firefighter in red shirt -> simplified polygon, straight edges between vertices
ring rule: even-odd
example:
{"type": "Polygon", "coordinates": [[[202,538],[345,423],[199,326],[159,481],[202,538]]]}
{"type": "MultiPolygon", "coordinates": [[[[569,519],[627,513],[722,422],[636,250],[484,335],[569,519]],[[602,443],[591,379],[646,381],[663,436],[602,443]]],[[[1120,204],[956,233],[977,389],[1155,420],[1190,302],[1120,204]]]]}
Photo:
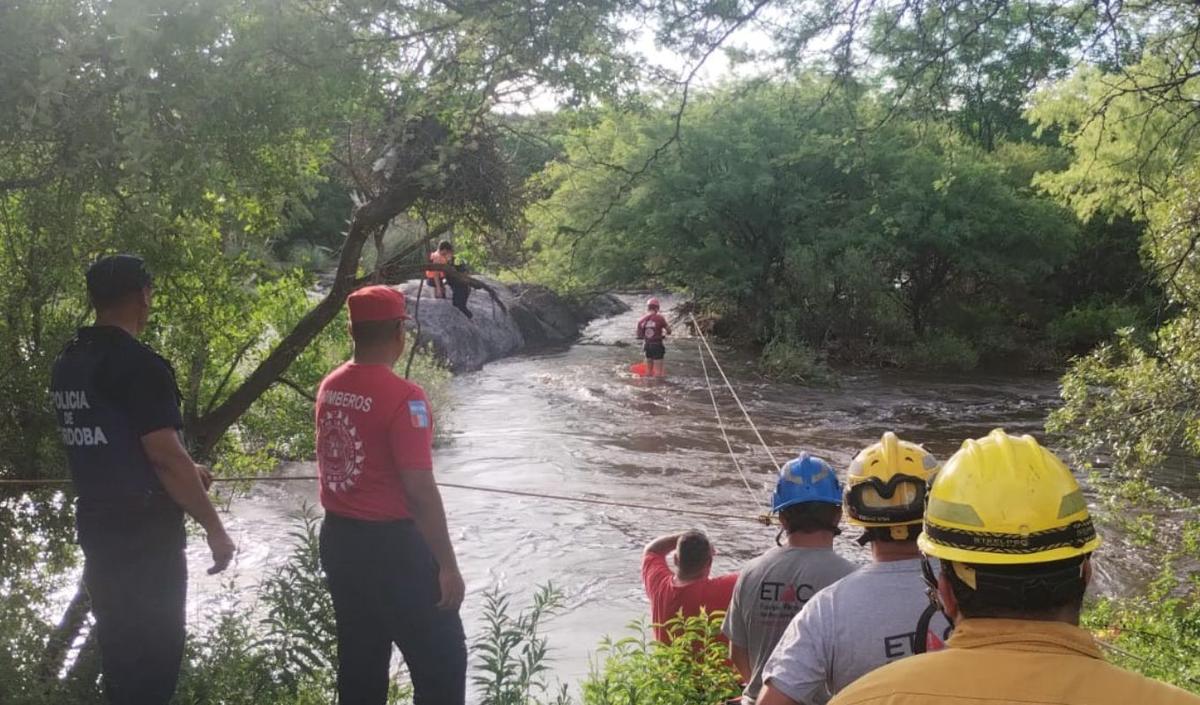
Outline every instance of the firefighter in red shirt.
{"type": "Polygon", "coordinates": [[[660,305],[658,299],[652,297],[647,302],[647,313],[638,322],[636,329],[637,340],[643,340],[643,348],[646,359],[646,377],[664,377],[663,359],[665,355],[664,339],[671,331],[666,319],[659,313],[660,305]]]}
{"type": "Polygon", "coordinates": [[[738,576],[733,573],[710,578],[714,550],[704,532],[694,530],[659,537],[646,546],[643,553],[642,572],[643,585],[651,604],[651,615],[655,639],[670,644],[671,636],[665,624],[678,615],[689,617],[699,615],[702,609],[709,614],[727,611],[738,576]],[[668,561],[668,555],[673,553],[676,570],[672,570],[668,561]]]}
{"type": "Polygon", "coordinates": [[[465,589],[449,536],[442,501],[432,473],[432,412],[423,389],[397,376],[392,368],[404,351],[406,310],[404,295],[386,286],[370,286],[352,293],[348,300],[354,349],[353,359],[326,376],[319,389],[316,407],[316,430],[321,502],[326,512],[320,535],[320,554],[334,604],[338,639],[338,689],[340,705],[384,705],[387,699],[393,642],[400,650],[410,671],[416,705],[461,705],[465,698],[466,646],[459,610],[465,589]]]}

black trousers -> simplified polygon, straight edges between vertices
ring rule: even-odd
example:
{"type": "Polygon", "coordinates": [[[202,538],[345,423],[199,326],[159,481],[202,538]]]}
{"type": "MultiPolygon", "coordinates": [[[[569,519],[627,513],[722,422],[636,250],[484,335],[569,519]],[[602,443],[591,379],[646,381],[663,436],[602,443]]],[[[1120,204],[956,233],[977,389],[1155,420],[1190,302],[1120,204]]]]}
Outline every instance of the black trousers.
{"type": "Polygon", "coordinates": [[[469,309],[467,304],[471,291],[470,286],[460,284],[458,285],[451,285],[451,293],[452,305],[457,308],[468,318],[473,318],[473,314],[469,309]]]}
{"type": "Polygon", "coordinates": [[[91,507],[81,504],[77,512],[79,542],[85,556],[84,581],[90,597],[100,651],[105,696],[112,705],[167,705],[176,689],[185,643],[185,610],[187,574],[183,512],[167,498],[150,501],[91,507]]]}
{"type": "Polygon", "coordinates": [[[320,534],[320,554],[333,600],[337,624],[339,705],[385,705],[393,643],[400,649],[409,670],[414,690],[414,705],[462,705],[465,699],[466,663],[465,635],[458,611],[440,611],[434,607],[440,598],[437,564],[415,525],[411,521],[369,522],[350,519],[327,513],[320,534]]]}

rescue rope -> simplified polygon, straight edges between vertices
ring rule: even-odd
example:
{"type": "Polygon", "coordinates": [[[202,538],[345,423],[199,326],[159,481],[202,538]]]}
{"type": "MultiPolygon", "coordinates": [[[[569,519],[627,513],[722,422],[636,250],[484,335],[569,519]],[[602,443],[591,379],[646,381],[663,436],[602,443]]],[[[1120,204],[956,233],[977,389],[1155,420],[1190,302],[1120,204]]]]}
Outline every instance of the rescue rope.
{"type": "Polygon", "coordinates": [[[758,504],[760,501],[751,486],[746,473],[743,468],[731,443],[717,402],[708,370],[704,351],[698,342],[697,347],[707,388],[713,407],[714,412],[719,429],[732,461],[740,476],[753,504],[758,504]]]}
{"type": "MultiPolygon", "coordinates": [[[[596,498],[578,497],[529,491],[507,489],[449,482],[435,482],[440,487],[533,498],[655,511],[712,518],[752,521],[763,524],[770,524],[770,517],[766,515],[754,516],[679,508],[661,505],[649,505],[596,498]]],[[[319,479],[317,475],[292,475],[294,476],[213,477],[213,482],[230,483],[248,483],[310,481],[315,481],[319,479]]],[[[0,486],[69,486],[72,481],[65,479],[0,479],[0,486]]]]}
{"type": "Polygon", "coordinates": [[[735,402],[774,466],[777,473],[783,469],[763,437],[724,371],[715,353],[709,343],[694,315],[689,313],[693,328],[703,344],[735,402]]]}

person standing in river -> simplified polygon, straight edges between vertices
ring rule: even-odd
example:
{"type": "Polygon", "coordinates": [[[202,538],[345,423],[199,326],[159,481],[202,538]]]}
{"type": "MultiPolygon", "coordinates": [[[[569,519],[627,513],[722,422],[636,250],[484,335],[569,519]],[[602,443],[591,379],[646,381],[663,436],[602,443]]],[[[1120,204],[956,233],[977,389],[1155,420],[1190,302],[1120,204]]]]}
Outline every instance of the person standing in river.
{"type": "Polygon", "coordinates": [[[772,501],[772,510],[777,513],[782,528],[776,542],[786,532],[786,542],[770,550],[751,562],[741,571],[723,626],[723,633],[730,641],[730,658],[746,683],[742,703],[753,705],[761,690],[763,669],[781,637],[794,617],[814,594],[852,572],[855,566],[833,551],[833,540],[840,532],[838,526],[841,516],[842,490],[835,471],[826,461],[805,452],[781,469],[772,501]]]}
{"type": "Polygon", "coordinates": [[[850,523],[865,528],[857,543],[871,547],[872,562],[817,593],[791,622],[763,670],[764,687],[757,705],[819,705],[860,677],[888,663],[922,652],[940,649],[950,632],[947,620],[932,607],[926,593],[917,541],[921,529],[927,482],[937,466],[935,458],[918,445],[901,440],[889,431],[879,442],[862,450],[851,464],[847,478],[843,507],[850,523]]]}
{"type": "Polygon", "coordinates": [[[186,558],[185,512],[204,527],[213,560],[210,575],[226,569],[236,550],[206,492],[212,478],[207,469],[195,463],[181,443],[180,396],[171,364],[136,339],[147,327],[152,301],[152,280],[143,260],[130,254],[99,258],[86,273],[88,296],[96,314],[95,325],[79,329],[54,362],[50,391],[76,494],[77,537],[84,555],[84,580],[96,622],[105,696],[112,705],[167,705],[176,689],[185,643],[186,558]]]}
{"type": "Polygon", "coordinates": [[[643,348],[646,359],[646,377],[660,377],[664,376],[663,360],[665,356],[665,337],[670,334],[671,330],[667,320],[659,313],[660,303],[657,298],[651,297],[646,304],[647,312],[638,322],[636,328],[636,338],[643,341],[643,348]]]}
{"type": "Polygon", "coordinates": [[[401,650],[411,676],[415,705],[462,705],[465,698],[466,660],[465,637],[459,611],[465,588],[449,535],[442,501],[432,471],[433,415],[422,388],[396,375],[392,369],[405,350],[406,303],[403,294],[387,286],[370,286],[352,293],[348,299],[354,358],[328,375],[319,386],[315,411],[320,500],[326,514],[320,533],[320,556],[334,604],[338,644],[337,686],[340,705],[385,705],[387,697],[393,643],[401,650]]]}

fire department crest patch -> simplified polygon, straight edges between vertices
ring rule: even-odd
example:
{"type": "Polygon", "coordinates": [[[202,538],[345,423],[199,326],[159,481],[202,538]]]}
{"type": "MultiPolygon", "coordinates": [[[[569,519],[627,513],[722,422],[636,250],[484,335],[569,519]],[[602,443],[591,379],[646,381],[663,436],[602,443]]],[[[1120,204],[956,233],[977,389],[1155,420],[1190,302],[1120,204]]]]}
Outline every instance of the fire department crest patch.
{"type": "Polygon", "coordinates": [[[323,482],[331,490],[335,492],[345,491],[353,486],[362,471],[365,458],[362,442],[348,414],[343,411],[334,409],[323,412],[319,423],[317,456],[323,482]]]}

